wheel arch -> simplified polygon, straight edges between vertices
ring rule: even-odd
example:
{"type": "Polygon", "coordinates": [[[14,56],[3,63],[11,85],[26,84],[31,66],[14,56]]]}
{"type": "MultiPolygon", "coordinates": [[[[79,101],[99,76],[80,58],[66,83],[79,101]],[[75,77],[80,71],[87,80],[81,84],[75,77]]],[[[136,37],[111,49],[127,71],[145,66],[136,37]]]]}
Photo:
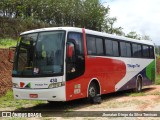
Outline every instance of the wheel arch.
{"type": "Polygon", "coordinates": [[[98,88],[98,93],[101,94],[101,85],[98,79],[97,78],[93,78],[89,81],[87,89],[87,98],[88,96],[88,90],[91,83],[94,82],[95,83],[97,88],[98,88]]]}
{"type": "Polygon", "coordinates": [[[136,81],[137,83],[139,77],[141,80],[141,84],[143,80],[143,76],[140,74],[138,74],[137,77],[136,81]]]}

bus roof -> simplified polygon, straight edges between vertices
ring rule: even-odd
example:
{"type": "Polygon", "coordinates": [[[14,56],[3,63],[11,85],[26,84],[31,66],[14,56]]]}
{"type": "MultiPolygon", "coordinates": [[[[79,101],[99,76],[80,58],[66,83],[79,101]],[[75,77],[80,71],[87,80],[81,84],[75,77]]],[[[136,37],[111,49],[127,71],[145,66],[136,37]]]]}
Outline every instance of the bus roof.
{"type": "MultiPolygon", "coordinates": [[[[112,38],[115,39],[122,40],[126,41],[139,43],[143,44],[154,45],[153,41],[149,40],[139,40],[128,38],[123,36],[119,36],[111,34],[110,34],[103,32],[94,31],[94,30],[85,29],[86,34],[90,34],[99,36],[112,38]]],[[[44,28],[32,30],[24,32],[19,35],[22,35],[32,33],[47,31],[58,30],[72,31],[77,32],[82,32],[82,28],[72,27],[51,27],[47,28],[44,28]]]]}

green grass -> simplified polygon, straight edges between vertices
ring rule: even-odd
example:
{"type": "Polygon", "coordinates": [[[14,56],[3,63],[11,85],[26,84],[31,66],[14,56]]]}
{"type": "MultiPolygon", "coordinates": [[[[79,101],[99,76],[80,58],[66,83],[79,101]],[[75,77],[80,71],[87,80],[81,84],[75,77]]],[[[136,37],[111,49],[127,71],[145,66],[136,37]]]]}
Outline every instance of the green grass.
{"type": "Polygon", "coordinates": [[[156,78],[155,84],[158,85],[160,85],[160,75],[157,75],[156,78]]]}
{"type": "Polygon", "coordinates": [[[6,94],[6,95],[0,97],[0,101],[1,105],[0,103],[0,108],[12,107],[17,109],[20,108],[26,107],[28,105],[30,106],[37,105],[45,102],[43,101],[42,101],[34,100],[36,101],[32,100],[18,100],[14,99],[12,90],[9,90],[6,94]]]}
{"type": "Polygon", "coordinates": [[[16,46],[17,41],[9,38],[7,39],[8,38],[4,39],[0,39],[0,48],[7,48],[12,46],[16,46]]]}
{"type": "Polygon", "coordinates": [[[135,97],[138,96],[145,96],[146,94],[142,92],[138,92],[140,93],[126,93],[127,96],[135,97]]]}

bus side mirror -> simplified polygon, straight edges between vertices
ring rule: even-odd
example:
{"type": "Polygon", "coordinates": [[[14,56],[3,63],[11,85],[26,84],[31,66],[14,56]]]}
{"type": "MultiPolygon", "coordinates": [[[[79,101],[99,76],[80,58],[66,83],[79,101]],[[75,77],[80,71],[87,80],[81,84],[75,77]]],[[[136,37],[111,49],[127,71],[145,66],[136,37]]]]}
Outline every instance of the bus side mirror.
{"type": "Polygon", "coordinates": [[[67,46],[67,56],[68,58],[72,58],[73,54],[73,50],[74,50],[73,46],[70,44],[68,45],[67,46]]]}
{"type": "Polygon", "coordinates": [[[67,45],[67,56],[68,62],[74,62],[75,60],[75,56],[74,58],[75,54],[75,46],[72,42],[68,42],[67,45]]]}
{"type": "Polygon", "coordinates": [[[17,47],[9,47],[8,60],[9,62],[13,63],[14,61],[14,55],[16,48],[17,47]]]}
{"type": "Polygon", "coordinates": [[[67,56],[68,58],[72,58],[73,57],[74,49],[74,44],[72,43],[67,43],[67,56]]]}

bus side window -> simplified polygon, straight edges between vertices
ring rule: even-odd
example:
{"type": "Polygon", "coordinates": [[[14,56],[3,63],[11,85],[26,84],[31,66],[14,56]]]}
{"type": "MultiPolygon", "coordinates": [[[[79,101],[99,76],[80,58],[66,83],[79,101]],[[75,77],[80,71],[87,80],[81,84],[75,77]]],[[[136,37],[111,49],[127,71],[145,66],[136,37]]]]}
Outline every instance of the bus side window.
{"type": "Polygon", "coordinates": [[[112,41],[107,39],[105,39],[105,48],[106,52],[105,50],[107,56],[112,56],[113,54],[113,48],[112,41]]]}
{"type": "Polygon", "coordinates": [[[130,43],[126,43],[126,47],[127,51],[126,50],[127,54],[127,57],[131,57],[131,44],[130,43]]]}
{"type": "Polygon", "coordinates": [[[119,54],[118,41],[113,41],[113,56],[114,56],[118,57],[119,55],[119,54]]]}
{"type": "Polygon", "coordinates": [[[103,47],[103,40],[100,38],[96,38],[96,45],[97,55],[103,55],[104,54],[103,47]]]}
{"type": "Polygon", "coordinates": [[[95,39],[96,41],[95,37],[89,36],[87,36],[87,44],[88,54],[91,55],[96,55],[96,42],[95,39]]]}
{"type": "Polygon", "coordinates": [[[154,47],[150,46],[150,58],[154,58],[154,47]]]}
{"type": "Polygon", "coordinates": [[[83,55],[84,54],[82,40],[82,34],[77,32],[69,32],[68,35],[68,39],[72,39],[75,40],[77,48],[76,46],[76,54],[81,55],[83,55]]]}
{"type": "Polygon", "coordinates": [[[143,57],[145,58],[149,58],[149,46],[145,45],[143,45],[143,57]]]}
{"type": "Polygon", "coordinates": [[[120,42],[120,49],[121,55],[122,57],[126,57],[127,56],[127,52],[126,43],[124,42],[120,42]]]}
{"type": "Polygon", "coordinates": [[[137,44],[132,44],[133,57],[141,58],[142,56],[142,49],[141,45],[137,44]]]}

